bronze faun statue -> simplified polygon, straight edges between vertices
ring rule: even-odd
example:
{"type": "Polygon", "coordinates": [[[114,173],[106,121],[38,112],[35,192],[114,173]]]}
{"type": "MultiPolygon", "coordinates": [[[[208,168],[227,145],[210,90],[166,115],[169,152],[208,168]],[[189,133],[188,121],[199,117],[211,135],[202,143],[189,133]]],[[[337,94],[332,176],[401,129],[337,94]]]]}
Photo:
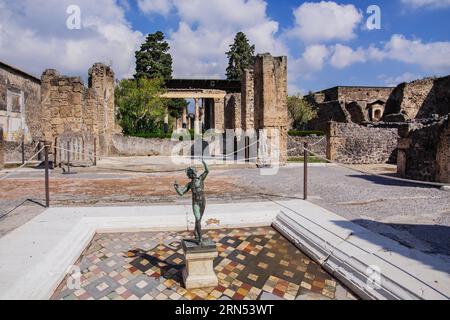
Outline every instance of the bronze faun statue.
{"type": "Polygon", "coordinates": [[[209,168],[203,160],[204,172],[199,176],[195,168],[191,167],[185,170],[188,177],[191,181],[182,189],[176,181],[174,185],[176,191],[180,196],[184,196],[190,189],[192,192],[193,206],[193,210],[196,221],[195,228],[195,241],[199,246],[203,245],[202,230],[201,223],[205,210],[206,201],[205,197],[204,188],[204,182],[209,173],[209,168]]]}

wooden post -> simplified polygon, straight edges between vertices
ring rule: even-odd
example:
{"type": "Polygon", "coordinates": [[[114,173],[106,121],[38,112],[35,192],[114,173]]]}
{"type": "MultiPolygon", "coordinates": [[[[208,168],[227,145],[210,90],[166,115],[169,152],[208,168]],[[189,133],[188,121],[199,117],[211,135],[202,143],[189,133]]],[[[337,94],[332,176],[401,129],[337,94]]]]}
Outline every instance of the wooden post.
{"type": "Polygon", "coordinates": [[[46,206],[47,208],[50,207],[50,202],[49,183],[49,146],[47,142],[43,142],[45,143],[44,153],[45,157],[45,190],[46,202],[46,206]]]}
{"type": "Polygon", "coordinates": [[[307,200],[308,198],[308,150],[307,152],[308,147],[308,143],[305,142],[304,145],[304,200],[307,200]]]}

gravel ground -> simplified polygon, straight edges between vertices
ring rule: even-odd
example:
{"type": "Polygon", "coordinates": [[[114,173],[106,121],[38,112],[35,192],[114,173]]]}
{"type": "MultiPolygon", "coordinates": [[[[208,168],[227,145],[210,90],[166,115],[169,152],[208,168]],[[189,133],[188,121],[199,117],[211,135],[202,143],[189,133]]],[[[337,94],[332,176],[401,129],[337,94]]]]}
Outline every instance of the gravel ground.
{"type": "MultiPolygon", "coordinates": [[[[405,245],[430,253],[450,255],[450,192],[396,181],[388,179],[369,176],[335,166],[310,166],[309,171],[309,200],[335,213],[361,225],[375,232],[380,233],[405,245]]],[[[184,182],[184,172],[144,174],[77,168],[77,175],[64,176],[57,170],[51,173],[52,205],[89,205],[93,206],[106,205],[143,205],[158,202],[187,203],[190,198],[179,199],[172,191],[172,183],[176,178],[180,183],[184,182]]],[[[275,176],[261,176],[260,170],[244,168],[224,170],[220,168],[213,169],[207,181],[208,202],[260,201],[264,198],[303,198],[303,168],[295,164],[280,169],[275,176]]],[[[0,184],[0,212],[4,213],[29,198],[42,203],[43,187],[43,172],[39,170],[29,170],[11,175],[0,184]]],[[[14,229],[42,211],[40,205],[27,202],[25,207],[21,206],[7,217],[0,220],[0,236],[14,229]]],[[[136,167],[140,167],[141,163],[136,162],[136,167]]]]}
{"type": "MultiPolygon", "coordinates": [[[[397,181],[381,177],[375,177],[335,166],[309,167],[309,200],[337,214],[371,230],[389,237],[407,246],[419,249],[425,252],[450,255],[450,192],[397,181]]],[[[251,188],[259,187],[263,194],[290,197],[303,197],[303,168],[299,167],[282,168],[276,176],[260,176],[257,170],[235,170],[227,172],[228,176],[235,176],[241,185],[245,185],[251,188]]]]}

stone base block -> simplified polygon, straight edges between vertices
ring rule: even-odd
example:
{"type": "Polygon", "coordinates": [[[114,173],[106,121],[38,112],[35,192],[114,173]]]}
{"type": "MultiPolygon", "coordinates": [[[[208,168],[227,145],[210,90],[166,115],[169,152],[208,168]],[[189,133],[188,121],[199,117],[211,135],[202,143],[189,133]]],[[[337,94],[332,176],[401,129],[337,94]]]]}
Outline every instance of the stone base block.
{"type": "Polygon", "coordinates": [[[214,287],[218,285],[218,278],[214,270],[214,260],[218,255],[218,251],[214,242],[206,242],[201,246],[189,240],[183,240],[182,244],[185,256],[186,267],[183,271],[183,278],[186,289],[196,289],[201,288],[214,287]]]}

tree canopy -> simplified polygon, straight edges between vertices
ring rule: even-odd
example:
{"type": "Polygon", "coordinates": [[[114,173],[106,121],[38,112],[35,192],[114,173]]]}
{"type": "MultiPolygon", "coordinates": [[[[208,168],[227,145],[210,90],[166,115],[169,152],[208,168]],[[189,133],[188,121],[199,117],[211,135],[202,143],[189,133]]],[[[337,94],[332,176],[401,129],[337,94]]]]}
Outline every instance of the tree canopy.
{"type": "Polygon", "coordinates": [[[150,78],[160,78],[167,80],[172,78],[173,68],[172,66],[173,62],[171,54],[169,53],[170,47],[165,38],[164,33],[160,31],[156,32],[157,33],[147,35],[146,40],[141,46],[140,50],[135,52],[136,62],[136,71],[135,78],[137,79],[144,76],[150,78]]]}
{"type": "Polygon", "coordinates": [[[135,134],[145,132],[161,132],[161,124],[163,120],[165,111],[165,105],[163,99],[159,97],[163,92],[161,78],[151,79],[143,77],[135,80],[121,80],[116,87],[115,96],[118,113],[118,120],[125,134],[135,134]]]}
{"type": "MultiPolygon", "coordinates": [[[[141,46],[140,50],[136,52],[136,68],[135,79],[139,79],[144,77],[150,79],[154,79],[159,78],[163,80],[160,84],[161,87],[167,80],[172,79],[173,69],[173,60],[169,51],[170,47],[166,40],[163,32],[157,30],[157,32],[147,35],[145,42],[141,46]]],[[[189,103],[184,99],[162,99],[169,112],[172,117],[177,117],[181,116],[183,108],[187,107],[189,103]]]]}
{"type": "Polygon", "coordinates": [[[317,117],[317,112],[305,98],[298,94],[292,96],[288,96],[288,100],[287,101],[290,118],[293,123],[293,128],[299,128],[303,126],[309,122],[317,117]]]}
{"type": "Polygon", "coordinates": [[[227,79],[232,80],[240,80],[244,73],[245,69],[253,67],[255,56],[255,45],[250,45],[249,41],[246,35],[242,32],[238,32],[235,37],[234,42],[230,47],[230,50],[226,54],[228,58],[229,62],[226,71],[226,75],[227,79]]]}

